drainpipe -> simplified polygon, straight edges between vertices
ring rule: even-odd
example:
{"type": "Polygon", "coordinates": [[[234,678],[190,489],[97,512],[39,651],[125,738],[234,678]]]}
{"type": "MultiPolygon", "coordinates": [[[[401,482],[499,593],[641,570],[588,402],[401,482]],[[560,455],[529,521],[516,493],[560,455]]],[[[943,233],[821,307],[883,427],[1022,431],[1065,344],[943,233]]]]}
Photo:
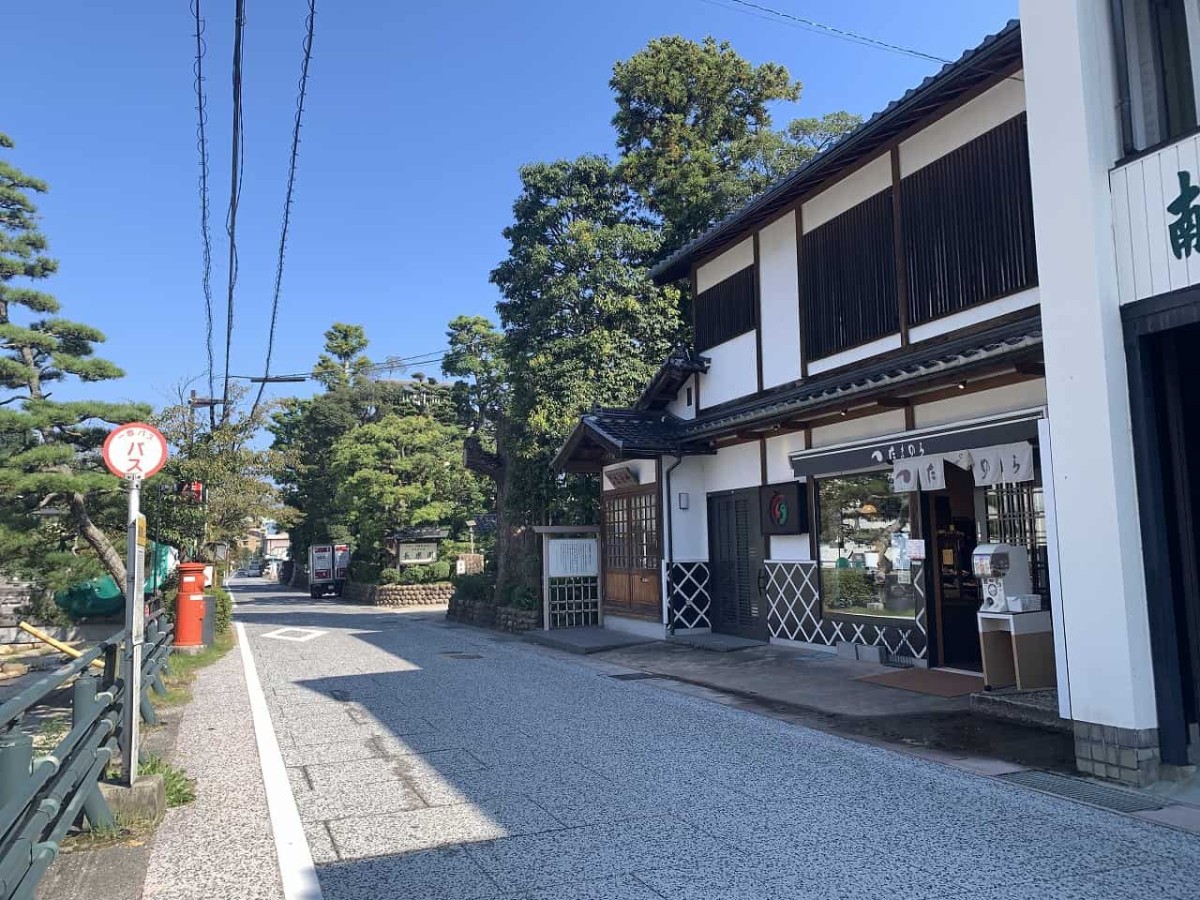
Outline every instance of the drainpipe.
{"type": "Polygon", "coordinates": [[[671,567],[674,561],[673,556],[673,531],[672,524],[673,494],[671,482],[671,474],[682,462],[682,450],[677,450],[675,461],[664,472],[666,503],[665,525],[666,531],[666,564],[667,562],[665,585],[667,589],[666,615],[667,619],[666,623],[668,635],[674,635],[674,620],[671,614],[671,596],[670,591],[671,567]]]}
{"type": "Polygon", "coordinates": [[[1118,110],[1121,130],[1122,150],[1123,157],[1135,152],[1131,106],[1130,89],[1124,8],[1124,0],[1110,0],[1111,16],[1113,33],[1114,55],[1118,85],[1118,110]]]}

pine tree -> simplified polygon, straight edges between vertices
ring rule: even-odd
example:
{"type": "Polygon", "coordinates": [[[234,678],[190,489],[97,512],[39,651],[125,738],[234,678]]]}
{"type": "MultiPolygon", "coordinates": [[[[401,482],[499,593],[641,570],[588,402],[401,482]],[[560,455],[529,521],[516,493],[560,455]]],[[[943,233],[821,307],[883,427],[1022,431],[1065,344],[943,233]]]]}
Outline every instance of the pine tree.
{"type": "MultiPolygon", "coordinates": [[[[89,401],[54,401],[53,386],[73,376],[87,383],[122,378],[123,372],[112,363],[94,356],[94,345],[105,337],[94,327],[58,317],[59,303],[52,295],[31,287],[55,274],[58,263],[47,255],[48,242],[38,228],[37,209],[30,196],[46,192],[48,186],[0,159],[0,556],[7,571],[48,587],[60,587],[104,569],[121,585],[125,579],[125,563],[101,524],[119,525],[119,482],[104,470],[98,451],[111,427],[149,415],[146,406],[89,401]]],[[[12,139],[0,132],[0,149],[12,149],[12,139]]]]}

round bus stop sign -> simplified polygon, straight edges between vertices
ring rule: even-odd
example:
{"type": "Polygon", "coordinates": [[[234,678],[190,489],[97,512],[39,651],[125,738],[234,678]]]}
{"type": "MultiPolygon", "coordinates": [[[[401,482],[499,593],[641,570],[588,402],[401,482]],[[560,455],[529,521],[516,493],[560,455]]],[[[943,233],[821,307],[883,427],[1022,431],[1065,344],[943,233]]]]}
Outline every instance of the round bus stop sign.
{"type": "Polygon", "coordinates": [[[145,423],[129,423],[112,430],[103,444],[103,459],[108,469],[114,474],[122,478],[148,478],[157,473],[165,464],[168,454],[167,441],[158,429],[145,423]]]}

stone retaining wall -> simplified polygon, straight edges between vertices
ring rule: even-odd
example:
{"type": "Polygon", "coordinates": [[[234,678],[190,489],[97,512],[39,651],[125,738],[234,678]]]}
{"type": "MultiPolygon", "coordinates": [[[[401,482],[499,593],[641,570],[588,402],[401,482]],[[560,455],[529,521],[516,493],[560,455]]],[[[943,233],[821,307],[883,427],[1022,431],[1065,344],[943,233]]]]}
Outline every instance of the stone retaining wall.
{"type": "Polygon", "coordinates": [[[344,586],[342,597],[349,601],[390,607],[411,606],[444,605],[448,603],[453,592],[453,585],[446,583],[372,585],[347,581],[344,586]]]}
{"type": "Polygon", "coordinates": [[[446,618],[469,624],[517,633],[539,628],[543,625],[541,611],[534,609],[526,609],[508,606],[497,606],[484,600],[467,600],[452,596],[446,618]]]}

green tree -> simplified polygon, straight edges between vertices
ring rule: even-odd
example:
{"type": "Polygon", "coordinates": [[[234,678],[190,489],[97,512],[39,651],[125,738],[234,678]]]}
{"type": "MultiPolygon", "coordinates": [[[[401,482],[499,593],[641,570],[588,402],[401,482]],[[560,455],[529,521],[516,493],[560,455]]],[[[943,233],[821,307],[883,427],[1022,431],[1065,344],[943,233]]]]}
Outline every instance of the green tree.
{"type": "Polygon", "coordinates": [[[353,537],[356,558],[380,569],[388,563],[385,538],[399,528],[424,525],[440,525],[461,533],[467,519],[479,509],[485,500],[477,482],[464,468],[462,450],[463,430],[428,416],[390,414],[373,423],[362,425],[339,438],[332,448],[332,471],[337,485],[336,502],[353,537]]]}
{"type": "MultiPolygon", "coordinates": [[[[333,447],[341,438],[361,426],[377,422],[390,415],[431,417],[442,424],[456,424],[459,414],[453,399],[454,387],[425,380],[376,380],[362,376],[333,382],[327,391],[309,399],[285,399],[274,413],[269,428],[273,435],[274,476],[284,502],[293,512],[289,531],[294,559],[304,560],[312,543],[343,540],[358,546],[345,512],[338,503],[339,479],[332,466],[333,447]]],[[[365,346],[365,334],[359,343],[365,346]]]]}
{"type": "MultiPolygon", "coordinates": [[[[119,584],[124,584],[125,562],[111,539],[123,530],[119,482],[103,468],[98,451],[111,426],[146,417],[149,408],[140,405],[52,399],[54,386],[72,376],[88,383],[121,378],[124,373],[112,363],[94,356],[94,346],[105,338],[96,328],[58,317],[59,303],[53,296],[30,286],[53,275],[58,264],[47,255],[48,244],[37,225],[36,207],[30,196],[46,192],[47,185],[0,159],[0,556],[7,571],[49,587],[61,587],[107,570],[119,584]]],[[[12,139],[0,133],[0,148],[12,149],[12,139]]]]}
{"type": "Polygon", "coordinates": [[[335,323],[325,333],[325,352],[320,355],[312,375],[328,390],[348,386],[364,378],[372,362],[363,353],[369,343],[362,325],[342,323],[335,323]]]}
{"type": "Polygon", "coordinates": [[[665,233],[664,252],[670,252],[716,223],[781,175],[791,170],[857,124],[857,117],[838,112],[819,119],[797,119],[783,132],[773,131],[769,104],[800,99],[801,86],[782,65],[767,62],[755,67],[728,44],[709,37],[698,43],[676,35],[655,39],[629,59],[615,64],[610,84],[618,106],[613,121],[621,154],[620,172],[660,221],[665,233]]]}
{"type": "Polygon", "coordinates": [[[225,413],[214,426],[204,417],[198,417],[184,399],[163,409],[153,418],[173,449],[163,472],[148,481],[144,504],[151,531],[164,542],[188,551],[192,558],[211,559],[212,544],[223,542],[232,547],[264,518],[288,524],[289,516],[271,479],[276,469],[275,452],[255,447],[254,440],[269,421],[270,407],[263,403],[248,413],[245,408],[246,389],[233,385],[225,413]],[[201,503],[176,489],[179,484],[202,483],[205,501],[201,503]]]}
{"type": "Polygon", "coordinates": [[[673,287],[656,287],[647,275],[647,264],[659,252],[660,236],[636,211],[636,198],[605,158],[585,155],[577,160],[525,166],[521,171],[523,189],[514,207],[515,222],[504,233],[510,244],[509,255],[490,276],[504,296],[497,306],[505,330],[503,351],[511,381],[508,511],[519,521],[532,524],[563,516],[574,516],[593,506],[594,485],[575,478],[563,485],[550,473],[549,462],[582,413],[596,405],[611,406],[631,403],[680,337],[679,292],[673,287]]]}

